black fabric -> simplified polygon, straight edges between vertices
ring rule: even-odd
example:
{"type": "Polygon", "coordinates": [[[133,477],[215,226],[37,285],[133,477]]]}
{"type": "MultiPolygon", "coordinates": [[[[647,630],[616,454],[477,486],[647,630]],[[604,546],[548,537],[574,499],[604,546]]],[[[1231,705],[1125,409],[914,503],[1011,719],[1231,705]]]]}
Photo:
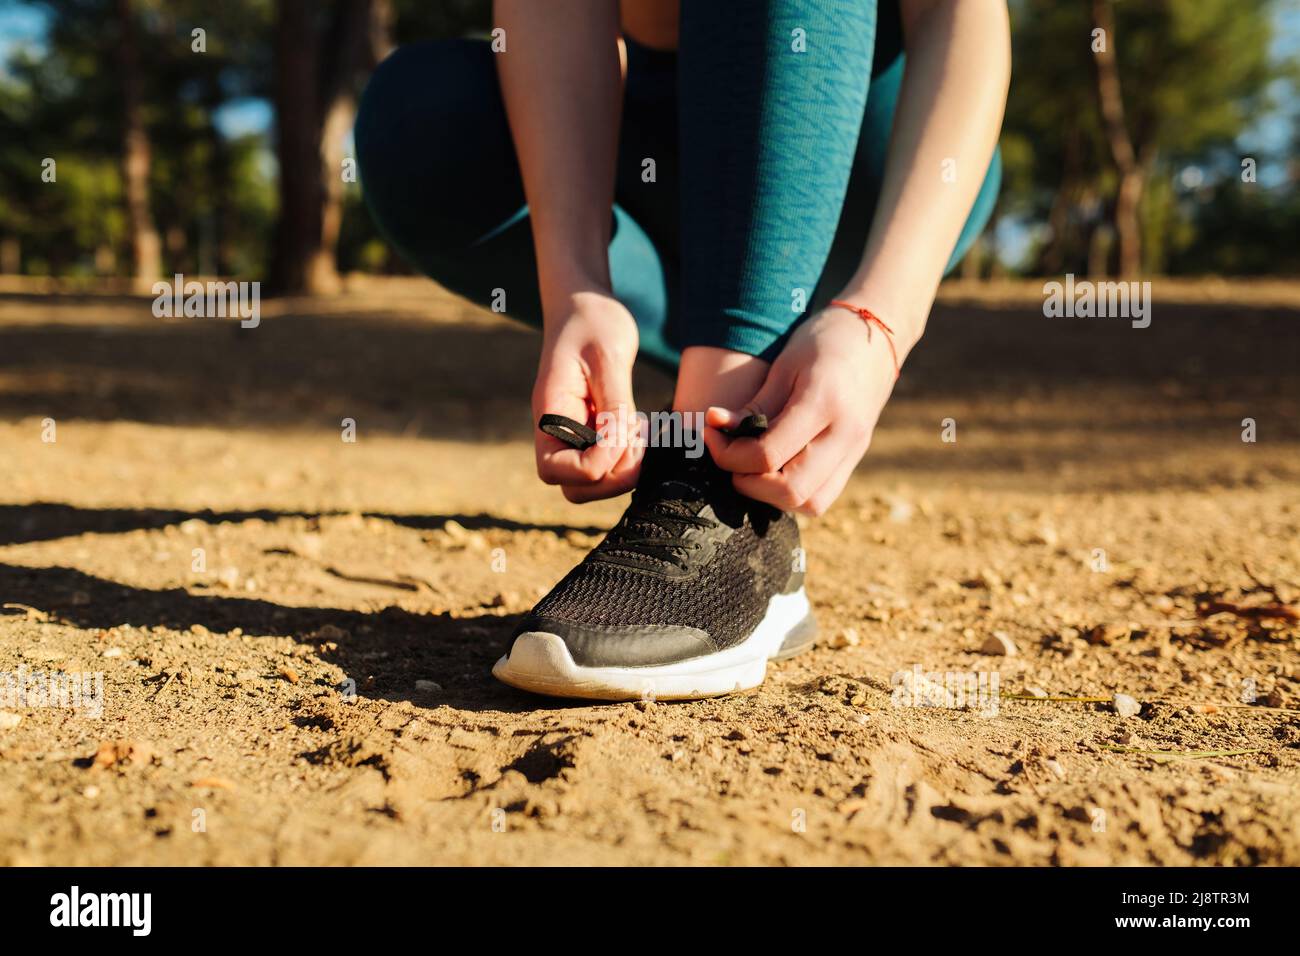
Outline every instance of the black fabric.
{"type": "Polygon", "coordinates": [[[596,444],[599,437],[597,432],[585,424],[562,415],[548,413],[541,416],[538,425],[539,430],[580,450],[584,450],[596,444]]]}
{"type": "Polygon", "coordinates": [[[724,430],[731,438],[754,437],[760,435],[767,430],[769,424],[766,415],[759,413],[753,413],[748,416],[732,429],[724,430]]]}
{"type": "Polygon", "coordinates": [[[544,620],[567,622],[590,634],[592,629],[609,628],[611,641],[628,636],[631,625],[688,628],[704,633],[718,650],[735,645],[749,635],[764,616],[770,597],[785,592],[795,571],[799,536],[794,517],[736,493],[729,474],[714,464],[705,450],[698,459],[687,458],[684,448],[648,448],[634,499],[623,519],[596,548],[547,595],[520,624],[517,633],[544,629],[544,620]]]}

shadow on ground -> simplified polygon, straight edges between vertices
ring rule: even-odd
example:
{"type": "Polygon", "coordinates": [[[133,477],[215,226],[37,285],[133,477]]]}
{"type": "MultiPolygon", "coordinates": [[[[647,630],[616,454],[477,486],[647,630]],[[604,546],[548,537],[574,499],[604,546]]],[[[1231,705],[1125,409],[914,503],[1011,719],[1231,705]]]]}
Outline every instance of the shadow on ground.
{"type": "Polygon", "coordinates": [[[374,612],[332,608],[289,606],[255,598],[194,594],[180,588],[157,590],[128,586],[67,567],[29,567],[0,563],[0,593],[9,607],[3,613],[19,613],[29,606],[55,623],[88,630],[125,626],[185,631],[197,625],[219,634],[239,629],[251,637],[288,636],[313,647],[319,655],[357,678],[357,695],[370,699],[430,703],[416,687],[416,680],[432,680],[441,685],[437,701],[467,711],[532,711],[547,705],[547,700],[520,692],[483,678],[504,651],[521,615],[482,614],[474,617],[453,617],[449,614],[417,613],[393,606],[374,612]],[[341,630],[328,638],[338,649],[322,651],[316,632],[328,626],[341,630]],[[368,673],[380,648],[385,659],[378,675],[368,673]]]}
{"type": "MultiPolygon", "coordinates": [[[[210,524],[259,520],[270,522],[289,517],[316,519],[344,512],[300,512],[265,509],[234,511],[151,509],[105,509],[83,508],[57,503],[38,502],[27,505],[0,504],[0,546],[50,540],[89,533],[111,534],[137,530],[151,530],[195,520],[210,524]]],[[[453,520],[469,530],[542,531],[560,535],[573,531],[589,534],[604,533],[600,527],[525,522],[483,514],[402,515],[369,512],[362,517],[380,519],[417,530],[435,530],[453,520]]]]}
{"type": "MultiPolygon", "coordinates": [[[[529,438],[528,403],[539,343],[535,333],[501,319],[423,320],[408,301],[389,306],[377,295],[348,312],[333,302],[265,318],[258,328],[242,329],[237,323],[198,319],[163,324],[149,315],[147,299],[0,295],[0,312],[20,319],[0,325],[0,417],[112,420],[225,428],[337,428],[343,416],[358,419],[370,433],[486,441],[529,438]],[[86,321],[41,321],[41,311],[81,304],[86,321]],[[115,301],[141,316],[125,321],[115,301]]],[[[890,413],[906,421],[910,404],[980,396],[1002,409],[1021,399],[1006,425],[1046,429],[1065,406],[1074,425],[1101,401],[1121,405],[1120,428],[1191,428],[1253,406],[1295,413],[1300,394],[1300,309],[1181,305],[1164,311],[1156,301],[1149,329],[1133,329],[1127,319],[1045,318],[1038,309],[936,305],[925,339],[910,360],[890,413]]],[[[659,407],[669,393],[669,378],[649,367],[639,372],[638,397],[644,408],[659,407]]],[[[1300,414],[1281,414],[1273,437],[1300,436],[1300,414]]],[[[1102,417],[1111,434],[1116,427],[1114,406],[1102,417]]],[[[447,298],[430,285],[430,302],[447,298]]]]}

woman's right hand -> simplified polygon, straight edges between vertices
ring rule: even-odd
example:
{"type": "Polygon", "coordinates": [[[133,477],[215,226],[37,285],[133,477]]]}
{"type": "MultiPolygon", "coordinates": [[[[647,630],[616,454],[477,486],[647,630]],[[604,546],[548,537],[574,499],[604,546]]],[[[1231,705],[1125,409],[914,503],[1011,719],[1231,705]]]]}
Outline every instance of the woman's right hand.
{"type": "Polygon", "coordinates": [[[583,502],[620,495],[635,487],[644,450],[640,442],[632,390],[632,369],[638,346],[637,323],[625,307],[609,294],[582,292],[568,297],[560,308],[548,310],[538,374],[532,396],[534,425],[542,414],[559,414],[587,424],[601,434],[598,443],[582,451],[536,429],[535,446],[538,475],[545,483],[559,485],[568,501],[583,502]]]}

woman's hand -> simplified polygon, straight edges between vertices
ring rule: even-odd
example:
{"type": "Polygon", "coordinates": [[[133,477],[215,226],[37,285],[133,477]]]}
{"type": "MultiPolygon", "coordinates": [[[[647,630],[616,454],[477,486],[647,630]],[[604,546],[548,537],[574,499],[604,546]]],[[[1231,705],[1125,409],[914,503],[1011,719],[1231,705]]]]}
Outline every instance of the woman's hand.
{"type": "MultiPolygon", "coordinates": [[[[494,57],[528,203],[544,317],[543,352],[533,396],[534,423],[543,413],[555,413],[595,426],[596,414],[623,406],[632,422],[631,370],[639,339],[632,315],[611,296],[608,258],[622,97],[618,3],[586,0],[495,0],[494,23],[510,36],[509,49],[494,57]]],[[[619,440],[604,441],[581,452],[539,431],[536,438],[537,471],[544,481],[560,485],[569,501],[584,501],[621,494],[635,484],[642,450],[619,440]]]]}
{"type": "Polygon", "coordinates": [[[601,441],[582,452],[539,430],[535,434],[537,473],[544,482],[559,485],[568,501],[581,502],[621,495],[634,487],[644,452],[636,433],[637,422],[632,391],[632,368],[639,344],[635,320],[625,307],[610,295],[585,291],[568,297],[561,310],[548,310],[538,374],[532,396],[533,423],[546,413],[560,414],[584,423],[601,432],[601,441]],[[615,432],[620,423],[626,423],[629,434],[615,432]],[[601,413],[610,413],[602,422],[601,413]]]}
{"type": "MultiPolygon", "coordinates": [[[[871,229],[859,268],[842,288],[841,299],[874,307],[893,328],[900,363],[919,336],[941,278],[988,169],[1000,129],[1011,70],[1010,27],[1006,2],[953,0],[902,0],[900,7],[907,61],[871,229]],[[956,178],[936,184],[941,168],[957,170],[956,178]]],[[[896,373],[885,336],[849,310],[831,307],[800,327],[772,366],[763,387],[748,404],[767,415],[772,426],[761,437],[729,440],[715,429],[735,426],[746,414],[742,409],[708,411],[706,441],[718,465],[735,472],[734,484],[742,493],[785,509],[820,515],[838,497],[869,444],[879,415],[893,387],[896,373]]]]}
{"type": "MultiPolygon", "coordinates": [[[[885,333],[844,308],[829,308],[801,325],[770,368],[765,382],[746,407],[767,415],[771,426],[760,437],[729,439],[717,429],[735,427],[749,412],[743,409],[709,408],[706,418],[705,440],[716,463],[734,473],[733,482],[740,493],[780,508],[815,515],[823,514],[840,493],[869,446],[877,420],[897,380],[894,357],[885,333]]],[[[900,361],[905,352],[905,341],[896,341],[900,361]]]]}

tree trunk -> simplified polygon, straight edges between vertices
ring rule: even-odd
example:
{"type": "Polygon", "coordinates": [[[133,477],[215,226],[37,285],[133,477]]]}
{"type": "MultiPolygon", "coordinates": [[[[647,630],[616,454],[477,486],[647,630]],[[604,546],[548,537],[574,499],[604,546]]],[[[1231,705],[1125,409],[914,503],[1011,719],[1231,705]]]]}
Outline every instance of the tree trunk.
{"type": "Polygon", "coordinates": [[[1077,242],[1078,227],[1070,231],[1070,213],[1078,208],[1081,191],[1080,182],[1079,158],[1082,154],[1082,137],[1078,126],[1072,124],[1063,135],[1063,154],[1062,173],[1047,216],[1048,240],[1038,253],[1035,272],[1042,275],[1059,275],[1064,271],[1068,250],[1072,242],[1077,242]]]}
{"type": "Polygon", "coordinates": [[[1118,272],[1121,277],[1130,278],[1137,276],[1142,269],[1142,241],[1140,215],[1140,204],[1145,183],[1145,172],[1138,167],[1122,173],[1114,211],[1114,222],[1118,240],[1119,255],[1118,272]]]}
{"type": "Polygon", "coordinates": [[[6,237],[0,240],[0,274],[17,274],[21,272],[21,247],[20,240],[15,237],[6,237]]]}
{"type": "Polygon", "coordinates": [[[1115,39],[1113,0],[1090,0],[1094,27],[1104,30],[1104,47],[1094,54],[1098,101],[1109,148],[1120,177],[1120,185],[1114,206],[1114,225],[1119,241],[1119,274],[1124,277],[1133,277],[1141,271],[1142,252],[1139,213],[1145,182],[1145,174],[1127,127],[1118,64],[1114,49],[1115,39]]]}
{"type": "Polygon", "coordinates": [[[979,281],[982,277],[982,269],[984,258],[984,239],[982,235],[974,240],[961,260],[960,269],[961,279],[968,281],[979,281]]]}
{"type": "Polygon", "coordinates": [[[320,121],[316,82],[319,54],[319,38],[307,0],[279,0],[274,41],[275,68],[274,87],[276,109],[279,207],[269,284],[276,293],[303,293],[312,291],[315,263],[321,248],[321,212],[324,195],[319,172],[320,121]]]}
{"type": "Polygon", "coordinates": [[[1091,231],[1088,237],[1087,246],[1086,274],[1090,280],[1105,279],[1109,272],[1109,265],[1114,244],[1115,230],[1107,223],[1099,222],[1091,231]]]}
{"type": "Polygon", "coordinates": [[[134,283],[139,288],[147,289],[161,273],[161,245],[151,214],[149,179],[151,164],[150,142],[143,124],[141,78],[131,4],[131,0],[117,0],[116,9],[119,31],[117,57],[123,104],[121,168],[134,283]]]}
{"type": "Polygon", "coordinates": [[[336,287],[341,284],[337,271],[337,251],[342,222],[344,191],[343,177],[344,141],[355,117],[356,100],[351,94],[337,96],[329,106],[323,128],[319,157],[324,194],[321,215],[321,241],[319,270],[329,270],[331,286],[336,287]]]}
{"type": "Polygon", "coordinates": [[[319,30],[306,0],[280,0],[275,39],[280,209],[273,259],[271,286],[278,293],[322,293],[336,290],[340,284],[336,266],[337,244],[342,219],[344,139],[353,121],[356,107],[355,86],[359,72],[372,66],[388,50],[391,9],[387,0],[335,0],[326,30],[319,30]]]}

